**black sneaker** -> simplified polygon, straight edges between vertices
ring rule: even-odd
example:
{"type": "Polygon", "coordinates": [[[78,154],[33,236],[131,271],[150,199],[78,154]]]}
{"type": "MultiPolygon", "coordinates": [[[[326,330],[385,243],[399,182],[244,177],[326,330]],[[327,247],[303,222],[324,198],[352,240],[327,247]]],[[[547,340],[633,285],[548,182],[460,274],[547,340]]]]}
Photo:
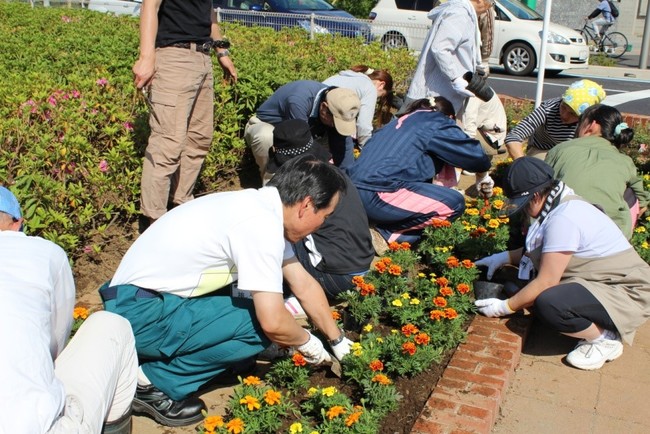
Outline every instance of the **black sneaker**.
{"type": "Polygon", "coordinates": [[[142,386],[138,385],[132,407],[134,413],[144,414],[149,416],[162,425],[176,427],[191,425],[202,421],[204,417],[202,411],[207,409],[206,405],[201,399],[194,397],[190,397],[177,401],[171,399],[165,394],[152,385],[146,386],[142,386]]]}

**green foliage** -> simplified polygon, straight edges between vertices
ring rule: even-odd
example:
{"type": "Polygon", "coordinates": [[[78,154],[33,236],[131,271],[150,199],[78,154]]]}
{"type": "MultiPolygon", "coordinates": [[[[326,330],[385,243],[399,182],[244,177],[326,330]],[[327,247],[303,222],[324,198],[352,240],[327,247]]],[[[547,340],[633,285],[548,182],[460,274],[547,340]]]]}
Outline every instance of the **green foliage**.
{"type": "Polygon", "coordinates": [[[307,365],[301,355],[297,360],[295,354],[293,358],[286,358],[274,362],[265,377],[268,382],[274,386],[284,388],[290,391],[296,391],[305,390],[310,386],[309,377],[311,373],[311,365],[307,365]]]}
{"type": "Polygon", "coordinates": [[[358,18],[367,19],[372,8],[377,4],[378,0],[332,0],[329,2],[338,8],[346,11],[358,18]]]}

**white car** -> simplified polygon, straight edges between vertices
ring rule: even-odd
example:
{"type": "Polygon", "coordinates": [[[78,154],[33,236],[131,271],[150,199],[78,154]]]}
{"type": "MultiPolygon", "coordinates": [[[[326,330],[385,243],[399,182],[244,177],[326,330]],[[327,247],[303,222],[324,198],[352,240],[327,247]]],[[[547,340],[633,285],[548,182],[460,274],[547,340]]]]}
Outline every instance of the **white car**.
{"type": "Polygon", "coordinates": [[[142,0],[125,1],[117,0],[89,0],[87,8],[90,10],[106,13],[111,13],[117,15],[122,15],[139,16],[141,7],[142,0]]]}
{"type": "MultiPolygon", "coordinates": [[[[528,75],[538,67],[543,23],[543,16],[516,0],[496,0],[495,5],[496,15],[494,33],[494,44],[489,63],[494,66],[502,65],[510,75],[528,75]]],[[[380,0],[370,14],[373,35],[386,49],[404,47],[414,51],[420,51],[432,22],[427,17],[428,11],[442,2],[438,0],[380,0]]],[[[546,65],[546,75],[556,75],[564,69],[583,68],[588,65],[589,51],[584,39],[577,31],[554,23],[549,23],[546,65]]]]}

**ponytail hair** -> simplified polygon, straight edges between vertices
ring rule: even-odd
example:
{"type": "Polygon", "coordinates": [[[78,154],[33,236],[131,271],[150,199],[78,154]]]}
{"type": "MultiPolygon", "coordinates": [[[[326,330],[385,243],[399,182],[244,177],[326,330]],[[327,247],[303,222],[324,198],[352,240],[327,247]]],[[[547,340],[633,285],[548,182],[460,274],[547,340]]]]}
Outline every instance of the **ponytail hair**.
{"type": "Polygon", "coordinates": [[[371,80],[376,80],[384,82],[385,95],[378,98],[377,107],[374,118],[375,128],[379,128],[388,123],[392,118],[393,87],[394,85],[392,75],[386,70],[377,70],[365,65],[361,64],[350,67],[352,68],[349,69],[355,72],[366,74],[371,80]]]}
{"type": "Polygon", "coordinates": [[[452,103],[447,98],[440,96],[432,97],[419,99],[412,102],[407,108],[405,112],[400,115],[400,117],[414,112],[418,110],[429,110],[442,113],[444,115],[454,120],[456,119],[454,108],[452,103]]]}
{"type": "Polygon", "coordinates": [[[601,126],[601,136],[606,139],[614,146],[618,149],[629,144],[634,139],[634,130],[625,123],[619,110],[611,106],[600,104],[596,104],[587,108],[580,117],[579,126],[585,123],[595,122],[601,126]]]}

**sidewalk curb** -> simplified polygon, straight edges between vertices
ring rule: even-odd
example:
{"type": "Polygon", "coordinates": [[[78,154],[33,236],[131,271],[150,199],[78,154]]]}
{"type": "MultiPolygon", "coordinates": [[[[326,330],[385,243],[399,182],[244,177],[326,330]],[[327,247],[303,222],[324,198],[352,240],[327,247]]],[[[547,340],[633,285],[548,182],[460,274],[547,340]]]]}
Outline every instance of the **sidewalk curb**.
{"type": "Polygon", "coordinates": [[[469,327],[467,339],[457,349],[412,429],[410,434],[451,434],[472,433],[489,434],[499,414],[499,409],[519,362],[524,343],[532,322],[531,316],[515,316],[505,319],[488,318],[476,315],[469,327]]]}

